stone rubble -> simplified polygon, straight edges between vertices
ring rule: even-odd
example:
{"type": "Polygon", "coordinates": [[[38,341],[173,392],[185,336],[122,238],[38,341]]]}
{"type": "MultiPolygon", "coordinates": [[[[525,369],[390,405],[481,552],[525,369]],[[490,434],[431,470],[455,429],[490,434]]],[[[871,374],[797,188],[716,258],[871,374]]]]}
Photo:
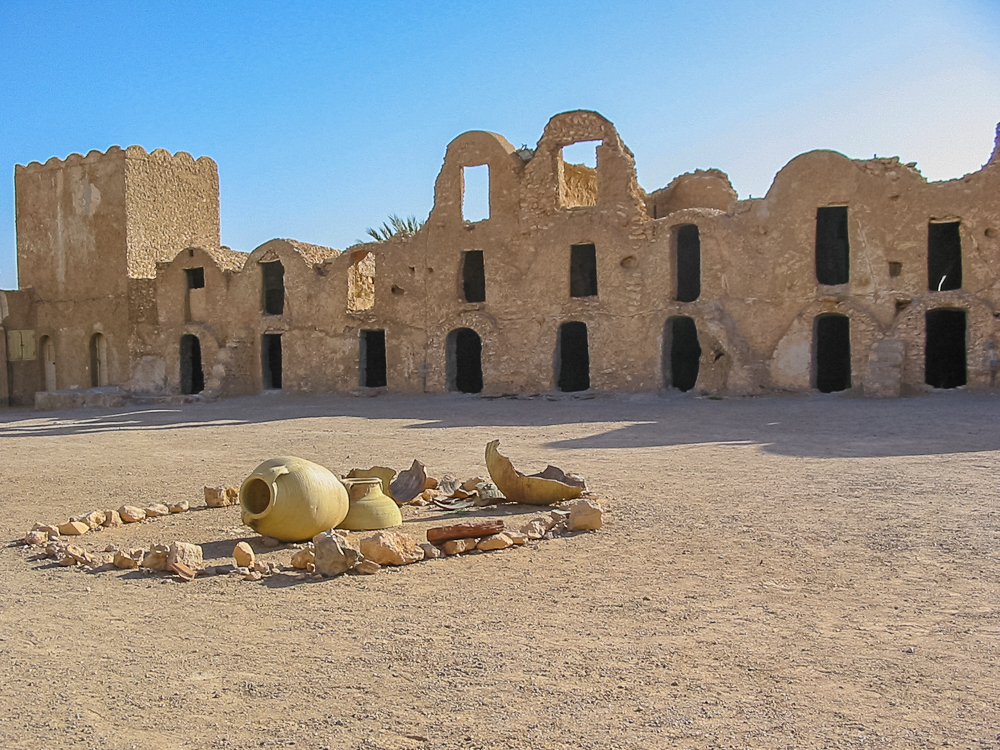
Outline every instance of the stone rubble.
{"type": "Polygon", "coordinates": [[[251,546],[246,542],[239,542],[234,548],[232,556],[237,567],[244,567],[249,568],[253,566],[256,556],[251,546]]]}
{"type": "MultiPolygon", "coordinates": [[[[409,536],[401,532],[393,530],[383,530],[361,541],[360,550],[364,557],[381,565],[391,565],[400,566],[415,563],[424,559],[424,553],[416,541],[409,536]]],[[[317,563],[317,569],[322,571],[317,563]]]]}
{"type": "Polygon", "coordinates": [[[88,532],[91,527],[87,524],[81,521],[70,521],[60,525],[58,528],[60,535],[75,536],[82,535],[88,532]]]}
{"type": "Polygon", "coordinates": [[[603,507],[598,503],[585,498],[576,501],[570,508],[568,523],[568,528],[573,531],[599,530],[602,526],[603,507]]]}
{"type": "Polygon", "coordinates": [[[326,530],[313,538],[314,550],[314,563],[316,572],[330,576],[338,575],[352,569],[361,560],[362,554],[360,550],[343,536],[326,530]]]}
{"type": "Polygon", "coordinates": [[[145,510],[146,517],[153,518],[161,517],[170,515],[170,511],[166,504],[159,503],[149,505],[145,510]]]}
{"type": "Polygon", "coordinates": [[[146,517],[145,511],[135,506],[127,505],[123,505],[118,510],[119,515],[124,524],[142,522],[146,517]]]}

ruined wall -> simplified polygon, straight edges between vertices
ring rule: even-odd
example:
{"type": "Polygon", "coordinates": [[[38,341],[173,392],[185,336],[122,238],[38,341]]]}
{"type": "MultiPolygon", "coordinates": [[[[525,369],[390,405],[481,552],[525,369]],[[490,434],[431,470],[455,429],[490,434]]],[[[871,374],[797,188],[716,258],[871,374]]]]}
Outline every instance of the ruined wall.
{"type": "Polygon", "coordinates": [[[959,352],[962,370],[940,376],[942,387],[996,388],[1000,355],[1000,163],[996,153],[981,171],[956,180],[928,184],[914,167],[894,159],[852,160],[830,150],[810,152],[788,162],[764,198],[739,201],[725,174],[712,168],[684,175],[648,194],[637,183],[633,156],[608,120],[595,112],[577,111],[552,117],[535,149],[516,150],[500,135],[479,131],[464,133],[449,144],[435,187],[434,207],[420,232],[344,251],[288,240],[270,240],[246,256],[218,246],[217,175],[213,161],[132,149],[76,158],[72,167],[31,165],[18,185],[19,258],[24,238],[25,269],[42,291],[35,304],[39,329],[78,352],[86,336],[99,330],[115,341],[113,372],[134,394],[167,395],[190,391],[191,336],[197,340],[204,396],[234,396],[274,388],[304,393],[481,391],[488,394],[587,390],[633,392],[678,389],[710,394],[751,394],[822,389],[882,397],[925,391],[929,311],[935,319],[934,352],[959,352]],[[485,165],[489,172],[489,218],[469,221],[463,211],[466,169],[485,165]],[[96,301],[75,281],[94,261],[115,270],[96,301]],[[582,141],[596,144],[596,169],[565,162],[562,149],[582,141]],[[927,258],[938,236],[962,267],[936,272],[927,258]],[[817,237],[839,250],[818,261],[817,237]]]}

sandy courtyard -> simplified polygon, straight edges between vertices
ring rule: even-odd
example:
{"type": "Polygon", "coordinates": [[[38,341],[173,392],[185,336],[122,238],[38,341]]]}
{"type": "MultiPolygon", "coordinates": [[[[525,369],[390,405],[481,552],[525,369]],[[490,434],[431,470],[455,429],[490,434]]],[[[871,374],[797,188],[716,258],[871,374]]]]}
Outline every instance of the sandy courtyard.
{"type": "MultiPolygon", "coordinates": [[[[466,397],[309,399],[270,395],[208,404],[51,413],[0,410],[0,747],[5,748],[568,748],[1000,748],[1000,398],[955,392],[884,402],[828,397],[712,400],[678,396],[488,399],[466,397]],[[483,475],[485,443],[494,437],[520,470],[537,471],[549,462],[586,476],[593,491],[607,498],[605,529],[501,551],[426,562],[377,574],[305,582],[280,574],[255,583],[221,575],[186,583],[136,571],[93,572],[59,567],[18,543],[35,521],[60,522],[81,511],[186,499],[201,507],[204,484],[237,483],[264,458],[291,453],[340,471],[379,463],[402,469],[419,457],[433,474],[483,475]]],[[[224,558],[250,530],[240,527],[237,509],[195,509],[186,514],[84,536],[84,547],[182,540],[204,544],[207,558],[224,558]]],[[[423,509],[406,524],[456,516],[423,509]]],[[[266,557],[284,563],[292,551],[278,548],[266,557]]]]}

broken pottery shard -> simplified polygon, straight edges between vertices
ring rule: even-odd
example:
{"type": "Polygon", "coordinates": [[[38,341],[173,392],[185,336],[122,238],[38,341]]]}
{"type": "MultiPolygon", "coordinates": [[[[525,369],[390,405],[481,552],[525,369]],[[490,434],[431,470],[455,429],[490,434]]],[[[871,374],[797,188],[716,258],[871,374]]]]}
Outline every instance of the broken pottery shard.
{"type": "Polygon", "coordinates": [[[122,525],[123,521],[118,511],[112,510],[107,510],[105,513],[105,519],[102,525],[107,528],[115,528],[122,525]]]}
{"type": "Polygon", "coordinates": [[[481,476],[477,476],[464,480],[459,487],[464,491],[471,494],[475,492],[477,485],[487,480],[486,478],[481,476]]]}
{"type": "Polygon", "coordinates": [[[568,522],[569,529],[573,531],[596,530],[602,528],[602,521],[603,509],[599,503],[586,499],[580,499],[570,507],[568,522]]]}
{"type": "Polygon", "coordinates": [[[427,476],[424,485],[423,490],[433,490],[439,488],[439,480],[433,477],[427,476]]]}
{"type": "Polygon", "coordinates": [[[91,511],[89,512],[72,517],[69,521],[77,521],[85,523],[91,529],[95,529],[102,526],[106,518],[104,512],[100,511],[91,511]]]}
{"type": "Polygon", "coordinates": [[[415,540],[403,533],[396,531],[382,531],[361,541],[361,551],[364,557],[381,565],[405,565],[421,561],[424,557],[424,553],[415,540]]]}
{"type": "Polygon", "coordinates": [[[172,514],[185,512],[189,510],[190,506],[189,502],[185,499],[180,501],[171,503],[167,503],[168,510],[172,514]]]}
{"type": "Polygon", "coordinates": [[[237,567],[252,567],[255,560],[255,554],[251,546],[246,542],[239,542],[234,548],[232,555],[237,567]]]}
{"type": "Polygon", "coordinates": [[[474,538],[465,538],[463,539],[456,539],[445,542],[441,547],[442,551],[447,555],[451,556],[465,553],[477,548],[478,540],[474,538]]]}
{"type": "Polygon", "coordinates": [[[314,548],[314,563],[316,572],[325,575],[332,576],[342,574],[356,566],[362,557],[359,549],[342,536],[326,531],[317,535],[313,538],[314,548]]]}
{"type": "Polygon", "coordinates": [[[135,506],[127,505],[123,505],[118,510],[119,515],[124,523],[133,523],[140,522],[145,519],[146,516],[145,511],[135,506]]]}
{"type": "Polygon", "coordinates": [[[550,505],[563,500],[580,497],[583,491],[582,487],[570,485],[558,480],[545,478],[538,476],[527,476],[515,469],[509,460],[498,452],[499,439],[487,444],[485,456],[488,470],[493,481],[499,490],[512,502],[535,505],[550,505]]]}
{"type": "Polygon", "coordinates": [[[196,570],[188,566],[181,562],[173,562],[168,565],[169,569],[177,575],[179,579],[185,582],[191,582],[196,576],[196,570]]]}
{"type": "Polygon", "coordinates": [[[504,533],[492,535],[478,541],[477,548],[483,551],[491,551],[509,548],[514,544],[511,538],[504,533]]]}
{"type": "Polygon", "coordinates": [[[227,485],[222,489],[224,489],[227,505],[237,505],[241,501],[239,500],[240,486],[227,485]]]}
{"type": "Polygon", "coordinates": [[[165,504],[159,503],[149,505],[145,510],[146,517],[153,518],[166,516],[170,514],[168,507],[165,504]]]}
{"type": "Polygon", "coordinates": [[[445,474],[438,482],[437,490],[446,497],[452,497],[456,489],[460,488],[460,483],[453,475],[445,474]]]}
{"type": "Polygon", "coordinates": [[[397,503],[401,505],[411,502],[424,490],[427,478],[424,464],[418,460],[414,459],[410,468],[400,473],[391,484],[390,493],[397,503]]]}
{"type": "Polygon", "coordinates": [[[476,506],[482,506],[499,504],[505,502],[506,498],[493,482],[483,481],[476,485],[476,493],[473,497],[473,504],[476,506]]]}
{"type": "Polygon", "coordinates": [[[424,559],[430,560],[431,559],[438,559],[444,557],[443,552],[435,545],[428,543],[420,543],[419,545],[424,553],[424,559]]]}
{"type": "Polygon", "coordinates": [[[58,528],[60,534],[70,536],[81,535],[90,530],[90,526],[82,521],[71,521],[60,525],[58,528]]]}
{"type": "Polygon", "coordinates": [[[382,480],[382,485],[383,491],[395,500],[396,499],[391,489],[391,486],[396,475],[396,470],[387,467],[375,466],[368,469],[353,469],[347,474],[345,478],[359,478],[376,477],[382,480]]]}
{"type": "Polygon", "coordinates": [[[575,486],[579,487],[583,490],[587,490],[584,478],[576,474],[563,472],[562,470],[550,464],[541,472],[529,476],[539,478],[555,480],[571,486],[575,486]]]}
{"type": "Polygon", "coordinates": [[[500,533],[504,530],[504,522],[499,519],[467,522],[445,526],[435,527],[427,530],[426,535],[428,543],[437,545],[450,540],[469,538],[478,538],[500,533]]]}
{"type": "Polygon", "coordinates": [[[45,544],[48,542],[48,534],[41,531],[29,531],[25,537],[23,543],[28,546],[33,546],[45,544]]]}
{"type": "Polygon", "coordinates": [[[196,570],[203,566],[203,553],[202,548],[198,545],[175,541],[170,546],[167,561],[167,566],[173,568],[175,563],[179,563],[191,569],[196,570]]]}
{"type": "Polygon", "coordinates": [[[292,567],[301,570],[306,570],[310,564],[315,564],[315,555],[312,549],[300,549],[293,554],[291,560],[292,567]]]}

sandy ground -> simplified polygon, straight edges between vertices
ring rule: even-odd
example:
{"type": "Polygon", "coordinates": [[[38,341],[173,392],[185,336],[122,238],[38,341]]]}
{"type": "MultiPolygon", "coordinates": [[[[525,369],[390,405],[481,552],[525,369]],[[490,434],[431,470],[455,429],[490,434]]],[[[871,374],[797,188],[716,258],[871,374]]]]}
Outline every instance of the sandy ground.
{"type": "MultiPolygon", "coordinates": [[[[203,405],[53,413],[0,411],[0,680],[0,747],[7,748],[736,748],[1000,748],[1000,514],[1000,398],[955,392],[887,402],[826,397],[714,400],[674,396],[494,400],[465,397],[308,399],[268,395],[203,405]],[[58,567],[17,543],[35,521],[58,522],[86,510],[187,498],[201,506],[203,484],[238,483],[258,462],[278,454],[300,455],[339,471],[380,462],[402,470],[417,456],[435,473],[482,474],[484,444],[495,437],[521,470],[538,471],[548,462],[583,474],[608,503],[604,530],[503,551],[426,562],[377,574],[304,582],[280,575],[255,583],[218,575],[185,583],[132,571],[93,573],[58,567]]],[[[87,547],[179,540],[203,543],[209,558],[224,558],[248,532],[233,509],[207,509],[83,537],[87,547]]],[[[427,509],[406,522],[455,518],[427,509]]],[[[268,552],[268,559],[289,560],[286,548],[268,552]]]]}

